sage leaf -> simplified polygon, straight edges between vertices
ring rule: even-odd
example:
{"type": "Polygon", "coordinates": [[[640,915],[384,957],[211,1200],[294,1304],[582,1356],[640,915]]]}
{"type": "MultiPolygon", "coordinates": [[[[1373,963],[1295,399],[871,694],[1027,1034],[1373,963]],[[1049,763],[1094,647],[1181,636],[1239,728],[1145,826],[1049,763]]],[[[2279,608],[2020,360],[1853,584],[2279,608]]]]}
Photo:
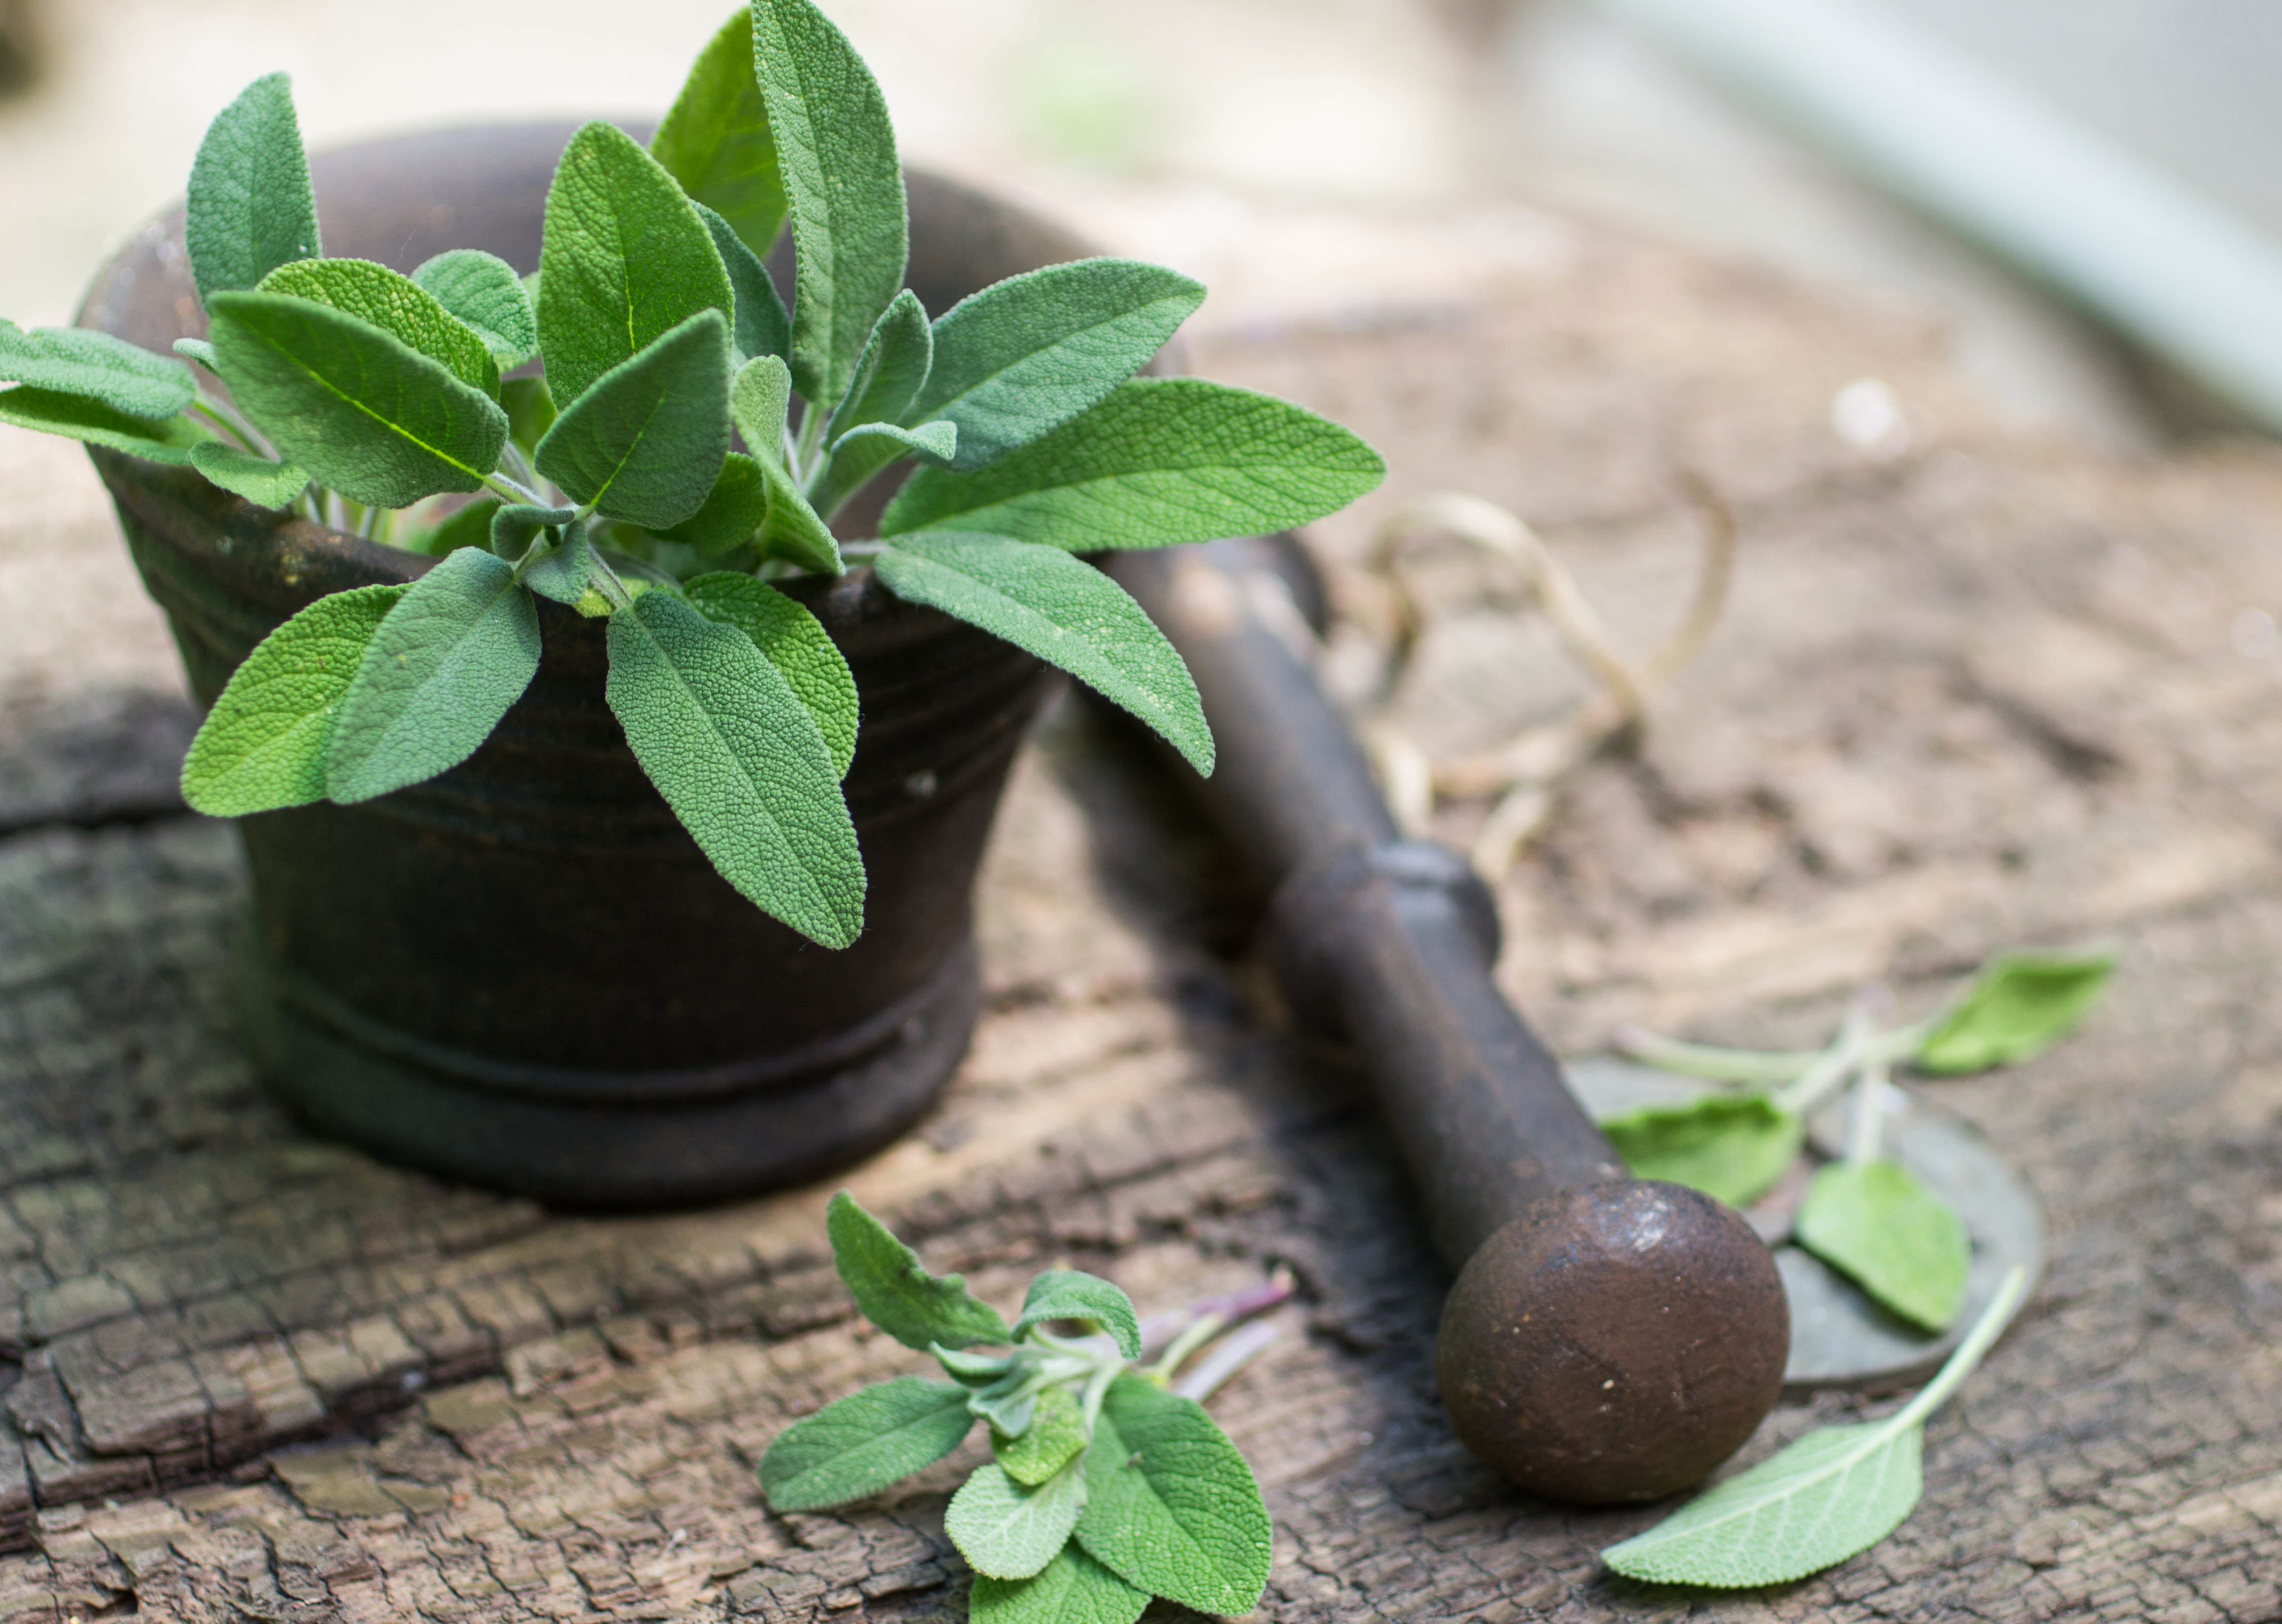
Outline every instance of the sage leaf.
{"type": "Polygon", "coordinates": [[[1094,406],[1155,354],[1206,296],[1202,285],[1165,268],[1127,260],[1091,259],[1044,268],[1001,281],[960,301],[935,322],[932,372],[904,421],[945,418],[958,424],[961,441],[953,467],[971,471],[1052,430],[1094,406]]]}
{"type": "Polygon", "coordinates": [[[187,367],[105,333],[85,329],[35,329],[28,333],[0,320],[0,380],[89,400],[126,416],[147,420],[169,418],[183,412],[197,396],[197,386],[187,367]]]}
{"type": "Polygon", "coordinates": [[[994,1457],[1002,1469],[1018,1483],[1033,1487],[1047,1482],[1081,1454],[1091,1438],[1079,1402],[1067,1386],[1057,1385],[1040,1391],[1030,1424],[1019,1437],[993,1436],[994,1457]]]}
{"type": "Polygon", "coordinates": [[[466,504],[441,520],[410,545],[409,549],[440,558],[463,548],[489,546],[494,521],[503,504],[497,497],[483,497],[466,504]]]}
{"type": "Polygon", "coordinates": [[[1938,1074],[1977,1071],[2031,1059],[2072,1032],[2098,1000],[2117,964],[2114,954],[2061,955],[2008,952],[1991,961],[1969,989],[1941,1017],[1913,1058],[1918,1068],[1938,1074]]]}
{"type": "Polygon", "coordinates": [[[1086,1551],[1134,1586],[1202,1612],[1234,1617],[1251,1612],[1263,1595],[1272,1551],[1272,1527],[1250,1470],[1240,1453],[1199,1406],[1128,1371],[1112,1381],[1084,1460],[1090,1497],[1075,1531],[1086,1551]]]}
{"type": "Polygon", "coordinates": [[[1042,1571],[1066,1543],[1085,1503],[1086,1478],[1083,1466],[1075,1463],[1035,1488],[1020,1484],[994,1462],[978,1466],[950,1502],[945,1515],[945,1532],[976,1573],[1004,1580],[1027,1579],[1042,1571]]]}
{"type": "Polygon", "coordinates": [[[898,1239],[843,1190],[834,1197],[827,1209],[827,1227],[838,1272],[866,1319],[904,1346],[924,1351],[937,1343],[951,1349],[1012,1343],[1013,1336],[997,1313],[969,1294],[961,1276],[935,1277],[926,1270],[914,1251],[898,1239]]]}
{"type": "Polygon", "coordinates": [[[678,97],[656,132],[650,152],[695,202],[718,214],[753,255],[765,257],[783,226],[786,201],[768,112],[756,77],[753,19],[749,9],[741,7],[700,53],[678,97]]]}
{"type": "Polygon", "coordinates": [[[702,614],[742,631],[784,678],[817,721],[839,776],[844,778],[855,754],[860,719],[858,691],[843,656],[816,617],[803,605],[780,590],[744,574],[722,571],[695,578],[684,587],[690,602],[702,614]]]}
{"type": "Polygon", "coordinates": [[[776,355],[761,355],[741,365],[731,388],[731,416],[749,451],[763,462],[782,467],[786,459],[786,432],[791,393],[791,377],[787,363],[776,355]]]}
{"type": "Polygon", "coordinates": [[[854,829],[822,732],[785,679],[741,631],[710,621],[671,592],[652,590],[609,619],[607,698],[643,769],[723,877],[763,911],[825,947],[846,947],[862,930],[864,870],[854,829]]]}
{"type": "Polygon", "coordinates": [[[534,594],[569,607],[580,608],[587,599],[599,562],[585,524],[573,519],[563,531],[562,540],[522,570],[523,584],[534,594]]]}
{"type": "Polygon", "coordinates": [[[795,385],[813,408],[827,408],[842,396],[875,321],[902,287],[907,252],[907,213],[901,167],[883,98],[868,68],[838,28],[809,0],[752,0],[756,74],[774,137],[796,250],[796,281],[791,362],[795,385]]]}
{"type": "Polygon", "coordinates": [[[303,260],[280,268],[263,279],[257,291],[308,299],[359,318],[392,336],[415,352],[444,365],[462,381],[496,400],[500,383],[498,365],[477,333],[449,313],[434,296],[406,276],[376,262],[353,258],[303,260]]]}
{"type": "Polygon", "coordinates": [[[259,506],[274,510],[284,509],[297,498],[308,484],[308,474],[294,464],[262,457],[215,439],[193,444],[190,449],[190,463],[210,482],[259,506]]]}
{"type": "Polygon", "coordinates": [[[1878,1422],[1817,1429],[1758,1465],[1709,1490],[1644,1534],[1602,1551],[1603,1560],[1616,1573],[1649,1581],[1748,1589],[1789,1582],[1847,1559],[1881,1541],[1909,1516],[1921,1493],[1923,1424],[1979,1364],[2011,1317],[2027,1285],[2024,1270],[2009,1274],[1973,1328],[1931,1382],[1895,1414],[1878,1422]]]}
{"type": "Polygon", "coordinates": [[[1033,1356],[1027,1349],[1006,1355],[982,1355],[933,1344],[929,1350],[946,1371],[967,1388],[975,1388],[994,1384],[1021,1365],[1027,1371],[1033,1356]]]}
{"type": "Polygon", "coordinates": [[[900,536],[873,561],[880,579],[898,597],[933,607],[991,633],[1079,679],[1158,731],[1202,774],[1212,772],[1215,749],[1192,679],[1177,654],[1143,610],[1109,578],[1067,553],[992,536],[955,533],[900,536]]]}
{"type": "Polygon", "coordinates": [[[806,570],[837,575],[844,569],[835,536],[780,465],[765,459],[757,459],[769,488],[770,506],[760,540],[763,554],[789,561],[806,570]]]}
{"type": "Polygon", "coordinates": [[[480,250],[459,249],[436,255],[415,268],[409,278],[478,338],[500,369],[519,366],[538,352],[536,312],[520,276],[503,260],[480,250]]]}
{"type": "Polygon", "coordinates": [[[510,503],[494,509],[487,538],[492,553],[512,565],[524,558],[546,530],[568,525],[578,517],[576,509],[543,507],[524,503],[510,503]]]}
{"type": "Polygon", "coordinates": [[[763,354],[783,358],[790,353],[791,318],[762,260],[738,237],[726,218],[701,204],[697,207],[727,271],[734,296],[733,342],[741,363],[763,354]]]}
{"type": "Polygon", "coordinates": [[[908,287],[898,292],[881,315],[859,355],[845,394],[826,425],[825,441],[834,444],[850,430],[864,423],[897,422],[908,408],[928,375],[932,357],[932,337],[926,312],[916,295],[908,287]]]}
{"type": "Polygon", "coordinates": [[[657,532],[661,538],[690,546],[705,558],[717,558],[753,540],[767,519],[770,504],[770,482],[757,459],[734,451],[727,455],[704,503],[688,517],[657,532]]]}
{"type": "Polygon", "coordinates": [[[502,380],[499,400],[508,418],[510,438],[527,453],[532,453],[559,416],[557,408],[543,374],[502,380]]]}
{"type": "Polygon", "coordinates": [[[1013,1328],[1018,1337],[1033,1326],[1059,1320],[1085,1320],[1110,1336],[1127,1359],[1138,1359],[1141,1350],[1139,1320],[1129,1296],[1114,1284],[1083,1271],[1051,1269],[1035,1277],[1028,1291],[1023,1308],[1013,1328]]]}
{"type": "Polygon", "coordinates": [[[815,505],[826,515],[834,512],[880,472],[909,455],[942,465],[950,462],[957,448],[957,426],[939,419],[914,429],[885,423],[866,423],[849,431],[834,445],[815,505]]]}
{"type": "Polygon", "coordinates": [[[1151,1600],[1150,1594],[1129,1585],[1073,1542],[1066,1545],[1048,1566],[1030,1580],[1008,1581],[978,1575],[969,1596],[969,1624],[1136,1624],[1151,1600]]]}
{"type": "Polygon", "coordinates": [[[191,742],[181,775],[183,797],[193,809],[213,817],[234,817],[317,802],[325,796],[327,745],[338,708],[384,618],[408,589],[400,585],[376,585],[331,594],[300,610],[261,640],[235,671],[191,742]]]}
{"type": "Polygon", "coordinates": [[[698,512],[711,492],[729,449],[729,350],[726,319],[717,310],[704,309],[687,319],[601,377],[563,413],[537,449],[534,465],[571,498],[604,515],[652,529],[668,528],[698,512]]]}
{"type": "Polygon", "coordinates": [[[974,1414],[990,1424],[994,1438],[1019,1439],[1026,1436],[1036,1416],[1040,1392],[1028,1382],[1031,1371],[1028,1366],[1018,1366],[1005,1377],[970,1395],[969,1407],[974,1414]]]}
{"type": "Polygon", "coordinates": [[[216,292],[251,290],[278,266],[320,255],[319,230],[305,154],[286,74],[278,73],[256,80],[215,118],[203,137],[188,183],[185,239],[192,277],[202,304],[210,309],[216,292]]]}
{"type": "Polygon", "coordinates": [[[633,140],[609,124],[596,121],[580,128],[561,159],[547,198],[537,315],[540,346],[554,396],[567,409],[602,377],[709,307],[730,318],[734,295],[710,234],[676,181],[633,140]]]}
{"type": "Polygon", "coordinates": [[[327,748],[326,792],[336,803],[356,804],[431,778],[471,757],[527,688],[539,664],[540,641],[535,610],[508,563],[482,548],[462,548],[447,556],[412,585],[370,642],[340,705],[327,748]]]}
{"type": "Polygon", "coordinates": [[[1278,531],[1321,517],[1378,486],[1386,470],[1379,455],[1346,429],[1274,397],[1193,378],[1134,378],[1122,385],[1090,411],[970,474],[922,466],[882,515],[881,534],[890,536],[926,528],[979,531],[1082,552],[1116,548],[1149,548],[1278,531]]]}
{"type": "Polygon", "coordinates": [[[98,445],[160,463],[187,465],[192,447],[211,438],[207,430],[187,416],[155,420],[131,416],[85,397],[26,386],[0,391],[0,423],[98,445]]]}
{"type": "Polygon", "coordinates": [[[1643,1107],[1598,1123],[1634,1177],[1684,1185],[1736,1208],[1747,1207],[1774,1185],[1797,1158],[1805,1139],[1805,1123],[1763,1094],[1708,1094],[1681,1105],[1643,1107]]]}
{"type": "Polygon", "coordinates": [[[974,1425],[962,1387],[906,1375],[862,1389],[794,1424],[772,1441],[759,1466],[759,1482],[772,1509],[780,1513],[818,1511],[865,1498],[936,1462],[954,1449],[974,1425]]]}
{"type": "Polygon", "coordinates": [[[1851,1279],[1881,1305],[1927,1333],[1940,1333],[1953,1324],[1963,1301],[1971,1265],[1971,1243],[1963,1224],[1952,1209],[1898,1162],[1835,1162],[1817,1171],[1797,1213],[1793,1231],[1799,1245],[1851,1279]]]}
{"type": "Polygon", "coordinates": [[[307,470],[313,478],[359,503],[400,509],[432,493],[477,491],[496,463],[508,431],[507,416],[486,394],[368,322],[310,300],[268,292],[225,292],[212,297],[213,337],[239,406],[286,457],[307,470]]]}
{"type": "Polygon", "coordinates": [[[219,376],[217,356],[211,344],[202,339],[182,338],[175,340],[171,347],[176,354],[193,361],[219,376]]]}

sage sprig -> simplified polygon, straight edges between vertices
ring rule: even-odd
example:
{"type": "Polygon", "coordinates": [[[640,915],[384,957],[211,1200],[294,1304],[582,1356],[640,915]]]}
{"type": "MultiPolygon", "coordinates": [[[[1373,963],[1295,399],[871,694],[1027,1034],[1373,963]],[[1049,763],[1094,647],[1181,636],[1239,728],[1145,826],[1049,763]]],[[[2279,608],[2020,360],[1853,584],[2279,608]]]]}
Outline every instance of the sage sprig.
{"type": "MultiPolygon", "coordinates": [[[[1384,466],[1352,433],[1285,401],[1201,380],[1135,377],[1204,297],[1187,277],[1131,260],[1088,260],[1006,278],[933,317],[903,284],[909,248],[903,175],[884,101],[866,66],[812,0],[753,0],[709,40],[650,146],[602,121],[576,132],[552,177],[539,268],[528,277],[487,253],[454,249],[405,273],[364,260],[325,258],[290,82],[260,78],[215,119],[198,152],[186,201],[190,268],[210,330],[160,356],[93,331],[0,330],[1,420],[190,470],[238,497],[440,559],[418,584],[314,605],[269,633],[220,695],[183,771],[189,804],[220,816],[395,793],[456,766],[482,747],[531,681],[553,606],[608,621],[609,699],[638,761],[725,879],[764,911],[825,945],[847,946],[862,929],[865,872],[841,787],[857,746],[860,702],[838,650],[787,582],[869,564],[888,591],[983,628],[1098,688],[1210,770],[1212,737],[1182,660],[1121,587],[1070,555],[1274,531],[1327,515],[1378,484],[1384,466]],[[879,479],[903,478],[875,541],[834,535],[831,518],[879,479]],[[788,309],[762,261],[788,227],[798,265],[788,309]]],[[[1060,1582],[1083,1589],[1097,1570],[1074,1565],[1060,1582]]]]}
{"type": "Polygon", "coordinates": [[[988,1426],[993,1458],[973,1471],[946,1509],[945,1531],[976,1573],[969,1613],[980,1624],[1133,1624],[1154,1595],[1214,1614],[1247,1613],[1263,1595],[1272,1544],[1269,1519],[1247,1464],[1197,1401],[1170,1385],[1180,1364],[1246,1309],[1278,1301],[1280,1289],[1200,1311],[1152,1367],[1141,1367],[1145,1330],[1123,1291],[1082,1271],[1051,1270],[1035,1278],[1012,1326],[955,1276],[938,1277],[844,1191],[830,1203],[827,1225],[839,1273],[865,1317],[905,1346],[932,1353],[949,1382],[902,1376],[841,1399],[780,1434],[762,1458],[758,1478],[772,1510],[816,1511],[865,1498],[950,1455],[979,1420],[988,1426]]]}

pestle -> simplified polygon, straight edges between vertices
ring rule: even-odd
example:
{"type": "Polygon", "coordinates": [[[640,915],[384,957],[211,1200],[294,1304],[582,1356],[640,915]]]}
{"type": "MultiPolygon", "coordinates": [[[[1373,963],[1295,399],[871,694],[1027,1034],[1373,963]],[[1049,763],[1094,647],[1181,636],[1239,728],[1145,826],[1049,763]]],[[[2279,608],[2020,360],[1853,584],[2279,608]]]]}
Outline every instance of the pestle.
{"type": "Polygon", "coordinates": [[[1780,1395],[1789,1342],[1787,1299],[1771,1255],[1738,1215],[1694,1190],[1628,1177],[1609,1143],[1572,1100],[1555,1061],[1494,985],[1499,933],[1493,897],[1464,860],[1440,846],[1401,839],[1347,725],[1317,687],[1308,660],[1314,636],[1294,598],[1312,587],[1292,537],[1117,555],[1109,570],[1142,604],[1188,662],[1220,747],[1217,772],[1196,788],[1256,878],[1270,890],[1268,952],[1295,1016],[1313,1030],[1349,1042],[1361,1058],[1422,1203],[1435,1247],[1457,1273],[1437,1332],[1437,1382],[1454,1431],[1470,1450],[1527,1491],[1594,1504],[1657,1499],[1697,1483],[1743,1441],[1780,1395]]]}

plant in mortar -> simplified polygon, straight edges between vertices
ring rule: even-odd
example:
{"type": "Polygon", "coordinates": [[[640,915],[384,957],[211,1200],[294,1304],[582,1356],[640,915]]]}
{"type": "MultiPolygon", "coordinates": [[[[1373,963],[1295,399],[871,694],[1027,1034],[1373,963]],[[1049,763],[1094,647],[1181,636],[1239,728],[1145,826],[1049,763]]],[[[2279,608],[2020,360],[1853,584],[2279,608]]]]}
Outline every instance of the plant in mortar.
{"type": "Polygon", "coordinates": [[[1199,380],[1135,377],[1203,297],[1187,277],[1130,260],[1083,260],[1005,279],[932,318],[907,288],[904,180],[882,97],[859,57],[809,0],[754,0],[710,41],[648,149],[606,122],[580,128],[555,169],[535,276],[472,249],[441,253],[405,276],[368,260],[323,259],[307,165],[284,76],[259,80],[213,121],[190,175],[185,244],[210,334],[164,357],[92,330],[0,329],[1,419],[195,470],[247,500],[440,556],[417,581],[334,593],[281,625],[239,665],[191,746],[182,785],[194,808],[229,817],[327,800],[354,804],[430,779],[466,761],[524,692],[540,662],[538,597],[608,620],[608,703],[643,770],[721,875],[762,910],[822,944],[845,947],[863,929],[865,868],[841,786],[855,750],[860,701],[844,660],[813,614],[775,583],[867,563],[889,592],[974,625],[1076,676],[1155,728],[1205,772],[1214,746],[1185,667],[1137,605],[1081,555],[1281,529],[1323,516],[1377,485],[1384,465],[1352,434],[1283,400],[1199,380]],[[830,521],[877,479],[904,474],[871,540],[843,542],[830,521]],[[796,299],[786,307],[761,261],[788,224],[796,260],[796,299]]]}

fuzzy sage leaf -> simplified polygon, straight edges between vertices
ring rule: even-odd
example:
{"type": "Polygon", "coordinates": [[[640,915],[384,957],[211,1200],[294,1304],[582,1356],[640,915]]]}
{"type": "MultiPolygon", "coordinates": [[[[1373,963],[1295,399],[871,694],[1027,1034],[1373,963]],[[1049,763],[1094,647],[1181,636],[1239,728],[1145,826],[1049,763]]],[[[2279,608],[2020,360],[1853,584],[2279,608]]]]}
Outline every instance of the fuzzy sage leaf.
{"type": "Polygon", "coordinates": [[[1970,988],[1939,1018],[1913,1058],[1920,1068],[1937,1073],[1973,1072],[2031,1059],[2069,1034],[2091,1011],[2117,966],[2114,954],[2059,955],[2015,952],[2000,955],[1985,967],[1970,988]]]}
{"type": "Polygon", "coordinates": [[[1805,1123],[1764,1094],[1709,1094],[1681,1105],[1642,1107],[1598,1123],[1634,1177],[1681,1184],[1736,1208],[1748,1207],[1781,1178],[1804,1146],[1805,1123]]]}
{"type": "Polygon", "coordinates": [[[741,240],[724,216],[700,203],[697,209],[721,256],[732,286],[734,300],[733,342],[741,363],[763,354],[784,358],[790,353],[791,318],[762,260],[741,240]]]}
{"type": "Polygon", "coordinates": [[[538,352],[538,333],[535,310],[522,279],[508,263],[492,254],[473,249],[460,249],[436,255],[415,269],[409,279],[435,299],[443,308],[475,333],[500,368],[517,367],[538,352]]]}
{"type": "Polygon", "coordinates": [[[780,1513],[816,1511],[863,1499],[935,1463],[955,1449],[973,1426],[963,1387],[906,1376],[865,1388],[795,1424],[772,1441],[760,1465],[759,1480],[772,1509],[780,1513]]]}
{"type": "Polygon", "coordinates": [[[666,332],[603,375],[559,417],[536,450],[535,466],[570,496],[604,515],[654,529],[669,528],[701,510],[714,486],[730,447],[729,351],[726,322],[718,311],[705,308],[666,332]]]}
{"type": "Polygon", "coordinates": [[[690,517],[657,532],[661,538],[691,546],[702,558],[718,558],[753,540],[766,522],[771,504],[770,482],[759,462],[743,453],[729,452],[703,504],[690,517]]]}
{"type": "Polygon", "coordinates": [[[1081,1544],[1067,1543],[1045,1568],[1030,1580],[1008,1581],[979,1575],[971,1589],[969,1602],[970,1624],[1136,1624],[1151,1600],[1149,1593],[1130,1585],[1087,1554],[1081,1544]]]}
{"type": "Polygon", "coordinates": [[[478,335],[452,314],[426,289],[385,266],[355,258],[303,260],[277,268],[259,284],[258,291],[308,299],[359,318],[392,336],[415,352],[444,365],[461,381],[496,400],[500,383],[498,365],[478,335]]]}
{"type": "Polygon", "coordinates": [[[817,722],[838,773],[843,779],[854,758],[861,714],[858,690],[844,657],[821,624],[806,607],[778,589],[744,574],[721,571],[693,579],[685,588],[691,603],[708,618],[736,627],[749,636],[763,655],[779,670],[817,722]]]}
{"type": "Polygon", "coordinates": [[[865,1317],[904,1346],[925,1352],[935,1343],[951,1349],[1011,1343],[1013,1336],[997,1313],[969,1294],[961,1276],[936,1277],[927,1270],[913,1250],[898,1239],[844,1190],[834,1196],[827,1211],[827,1227],[838,1272],[865,1317]]]}
{"type": "Polygon", "coordinates": [[[294,464],[266,458],[219,440],[205,440],[190,447],[190,464],[212,483],[260,507],[276,510],[290,505],[308,484],[308,474],[294,464]]]}
{"type": "Polygon", "coordinates": [[[1793,1226],[1799,1245],[1851,1279],[1880,1304],[1927,1333],[1940,1333],[1954,1323],[1964,1299],[1971,1265],[1971,1240],[1955,1212],[1897,1162],[1880,1161],[1832,1163],[1817,1171],[1800,1206],[1793,1226]]]}
{"type": "Polygon", "coordinates": [[[187,465],[193,447],[211,438],[207,429],[185,416],[154,420],[132,416],[83,396],[26,386],[0,391],[0,423],[72,439],[167,464],[187,465]]]}
{"type": "Polygon", "coordinates": [[[1242,1456],[1200,1407],[1129,1372],[1112,1381],[1084,1461],[1089,1498],[1075,1531],[1085,1550],[1130,1584],[1202,1612],[1238,1617],[1259,1605],[1269,1575],[1273,1530],[1249,1468],[1242,1456]]]}
{"type": "Polygon", "coordinates": [[[1078,1320],[1090,1323],[1110,1336],[1128,1360],[1140,1357],[1141,1340],[1138,1317],[1128,1295],[1114,1284],[1083,1271],[1053,1269],[1034,1278],[1013,1330],[1018,1337],[1033,1326],[1060,1320],[1078,1320]]]}
{"type": "Polygon", "coordinates": [[[13,383],[90,400],[125,416],[147,420],[169,418],[186,410],[196,397],[197,387],[188,369],[177,361],[151,353],[105,333],[82,329],[35,329],[27,332],[0,320],[0,383],[13,383]]]}
{"type": "Polygon", "coordinates": [[[650,152],[694,201],[717,213],[753,256],[765,256],[782,227],[787,207],[776,144],[755,70],[754,26],[750,9],[741,7],[701,51],[678,97],[659,126],[650,152]]]}
{"type": "Polygon", "coordinates": [[[951,1500],[945,1515],[945,1531],[968,1562],[979,1573],[1003,1580],[1028,1579],[1043,1570],[1066,1543],[1085,1504],[1088,1480],[1082,1465],[1074,1461],[1044,1482],[1033,1488],[1017,1481],[995,1462],[977,1468],[951,1500]]]}
{"type": "Polygon", "coordinates": [[[279,73],[258,79],[217,116],[206,133],[192,167],[187,192],[185,240],[194,285],[208,309],[216,292],[251,290],[279,265],[316,258],[322,250],[313,194],[287,74],[279,73]]]}
{"type": "Polygon", "coordinates": [[[846,393],[832,415],[824,431],[826,443],[834,444],[855,426],[897,422],[911,405],[928,375],[932,360],[932,338],[926,312],[915,294],[907,288],[898,292],[876,322],[858,358],[846,393]]]}
{"type": "Polygon", "coordinates": [[[1018,1436],[1007,1437],[994,1431],[992,1441],[994,1457],[1007,1475],[1021,1485],[1035,1486],[1047,1482],[1083,1452],[1091,1437],[1080,1402],[1067,1387],[1055,1386],[1039,1393],[1029,1424],[1018,1436]]]}

